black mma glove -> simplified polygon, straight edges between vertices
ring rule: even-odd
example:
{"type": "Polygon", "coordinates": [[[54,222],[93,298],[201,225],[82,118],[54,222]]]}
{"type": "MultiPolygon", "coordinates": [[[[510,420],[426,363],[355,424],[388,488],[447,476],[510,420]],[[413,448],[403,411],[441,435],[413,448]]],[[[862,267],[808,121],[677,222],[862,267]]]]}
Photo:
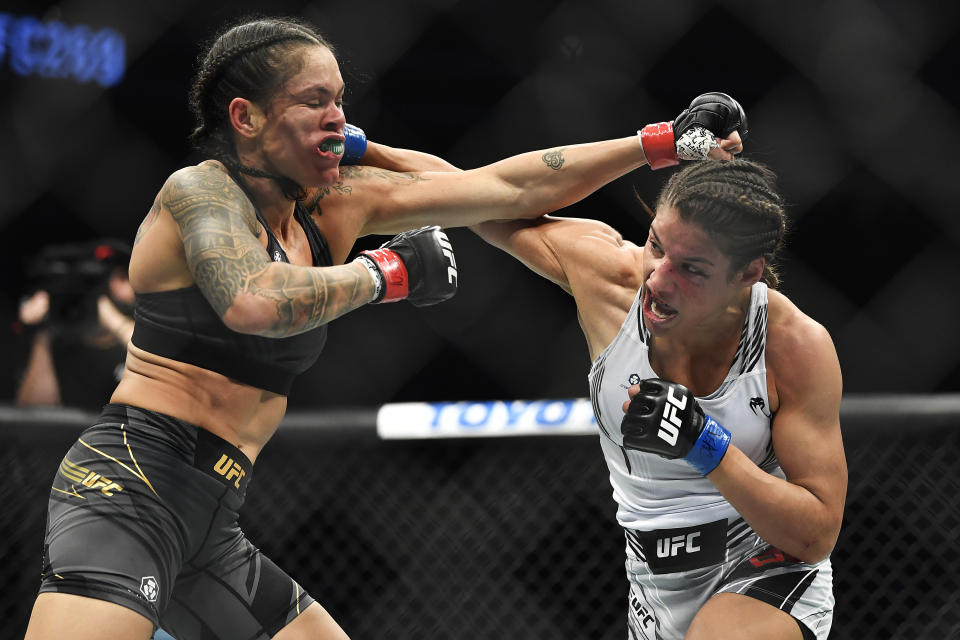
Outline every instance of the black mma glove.
{"type": "Polygon", "coordinates": [[[720,463],[730,443],[731,437],[729,432],[712,418],[705,414],[691,391],[682,385],[659,379],[648,379],[641,381],[639,393],[632,398],[621,424],[624,447],[657,454],[668,459],[682,458],[690,464],[701,474],[707,475],[720,463]]]}
{"type": "Polygon", "coordinates": [[[399,234],[375,250],[362,251],[357,257],[369,270],[377,286],[373,303],[385,303],[405,299],[417,306],[426,306],[435,304],[451,298],[456,292],[458,275],[452,245],[439,226],[428,226],[399,234]]]}
{"type": "Polygon", "coordinates": [[[715,138],[725,138],[737,129],[743,141],[747,138],[748,124],[744,110],[736,100],[724,93],[712,92],[700,95],[692,101],[689,107],[681,112],[674,121],[647,125],[637,133],[650,167],[654,170],[678,164],[680,159],[697,160],[706,158],[709,151],[717,146],[715,138]]]}
{"type": "Polygon", "coordinates": [[[748,124],[746,115],[742,107],[737,101],[727,94],[718,92],[712,92],[700,95],[691,102],[690,106],[679,114],[673,122],[674,137],[678,139],[691,128],[697,125],[701,126],[720,138],[725,138],[735,130],[739,132],[741,139],[745,142],[748,132],[748,124]]]}

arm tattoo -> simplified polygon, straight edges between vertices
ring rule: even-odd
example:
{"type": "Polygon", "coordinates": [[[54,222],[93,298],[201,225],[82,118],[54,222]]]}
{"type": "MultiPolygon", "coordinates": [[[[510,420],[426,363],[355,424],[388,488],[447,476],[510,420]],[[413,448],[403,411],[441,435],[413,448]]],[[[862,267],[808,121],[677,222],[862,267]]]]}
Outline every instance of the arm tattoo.
{"type": "Polygon", "coordinates": [[[543,154],[541,158],[544,163],[550,168],[554,170],[559,170],[563,165],[565,161],[563,154],[563,149],[557,149],[559,150],[549,151],[543,154]]]}
{"type": "Polygon", "coordinates": [[[348,185],[344,185],[342,178],[338,182],[330,186],[325,186],[317,188],[316,192],[313,197],[309,199],[310,203],[308,209],[315,208],[321,199],[335,191],[341,195],[347,196],[352,194],[353,187],[348,185]]]}
{"type": "Polygon", "coordinates": [[[373,295],[373,285],[369,277],[363,278],[343,267],[324,269],[294,267],[287,269],[273,269],[251,279],[251,288],[274,303],[277,311],[277,322],[268,330],[260,334],[272,337],[284,337],[312,329],[368,302],[373,295]]]}
{"type": "Polygon", "coordinates": [[[217,313],[223,317],[239,295],[252,295],[271,301],[276,310],[276,317],[269,327],[257,334],[271,337],[282,337],[303,332],[325,323],[367,302],[372,295],[372,284],[347,267],[311,268],[272,262],[256,238],[262,231],[253,206],[236,184],[220,171],[196,170],[177,173],[161,191],[162,202],[180,226],[186,258],[196,283],[217,313]]]}
{"type": "Polygon", "coordinates": [[[340,175],[342,180],[361,178],[373,178],[390,182],[399,185],[403,185],[426,181],[428,179],[418,173],[408,172],[397,172],[373,167],[352,165],[350,166],[340,167],[340,175]]]}
{"type": "Polygon", "coordinates": [[[163,203],[180,227],[187,261],[196,282],[221,317],[230,306],[238,293],[244,291],[250,274],[262,272],[268,265],[268,259],[254,236],[258,223],[252,207],[240,190],[218,171],[196,170],[181,173],[167,183],[161,193],[163,203]]]}
{"type": "Polygon", "coordinates": [[[332,186],[318,188],[316,193],[309,201],[308,210],[313,211],[318,207],[320,200],[334,192],[342,196],[352,195],[354,187],[348,180],[362,178],[371,178],[385,181],[398,185],[407,185],[428,180],[421,175],[413,173],[402,173],[371,167],[350,165],[340,167],[340,179],[332,186]]]}

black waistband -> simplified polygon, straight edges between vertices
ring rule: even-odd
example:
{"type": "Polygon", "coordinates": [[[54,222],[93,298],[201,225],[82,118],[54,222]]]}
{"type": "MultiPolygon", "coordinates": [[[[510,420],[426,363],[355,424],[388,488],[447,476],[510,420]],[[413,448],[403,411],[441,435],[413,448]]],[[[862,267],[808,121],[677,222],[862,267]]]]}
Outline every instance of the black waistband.
{"type": "Polygon", "coordinates": [[[134,406],[112,403],[105,406],[100,415],[99,424],[123,423],[131,433],[150,438],[176,450],[183,459],[197,469],[215,479],[243,499],[252,475],[253,464],[245,454],[235,446],[204,428],[168,415],[134,406]]]}
{"type": "Polygon", "coordinates": [[[648,565],[652,573],[659,574],[686,571],[720,564],[725,560],[727,547],[743,539],[739,531],[747,532],[751,531],[741,519],[729,524],[725,518],[716,521],[685,527],[643,531],[624,528],[628,547],[633,554],[648,565]]]}

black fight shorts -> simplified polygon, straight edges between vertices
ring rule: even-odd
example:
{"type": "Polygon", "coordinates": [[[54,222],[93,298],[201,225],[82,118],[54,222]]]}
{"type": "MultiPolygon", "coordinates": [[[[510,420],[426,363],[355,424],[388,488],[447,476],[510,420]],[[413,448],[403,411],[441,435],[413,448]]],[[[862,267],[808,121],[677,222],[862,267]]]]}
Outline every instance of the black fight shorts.
{"type": "Polygon", "coordinates": [[[40,592],[69,593],[110,601],[135,610],[180,640],[266,639],[274,635],[314,601],[301,587],[249,542],[239,527],[238,515],[252,471],[252,464],[237,448],[205,430],[165,415],[124,405],[107,405],[95,425],[85,430],[64,457],[54,479],[49,502],[40,592]]]}

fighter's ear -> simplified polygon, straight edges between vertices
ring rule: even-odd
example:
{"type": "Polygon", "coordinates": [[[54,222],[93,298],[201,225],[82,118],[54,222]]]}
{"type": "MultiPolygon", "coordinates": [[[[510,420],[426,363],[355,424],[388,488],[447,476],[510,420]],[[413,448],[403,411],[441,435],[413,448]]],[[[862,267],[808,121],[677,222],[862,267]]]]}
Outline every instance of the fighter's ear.
{"type": "Polygon", "coordinates": [[[258,135],[266,118],[262,110],[255,104],[247,99],[239,97],[232,99],[228,107],[229,120],[233,128],[241,135],[245,137],[254,137],[258,135]]]}
{"type": "Polygon", "coordinates": [[[741,285],[746,286],[751,286],[760,280],[763,275],[765,267],[765,257],[760,257],[753,260],[738,272],[737,277],[741,285]]]}

